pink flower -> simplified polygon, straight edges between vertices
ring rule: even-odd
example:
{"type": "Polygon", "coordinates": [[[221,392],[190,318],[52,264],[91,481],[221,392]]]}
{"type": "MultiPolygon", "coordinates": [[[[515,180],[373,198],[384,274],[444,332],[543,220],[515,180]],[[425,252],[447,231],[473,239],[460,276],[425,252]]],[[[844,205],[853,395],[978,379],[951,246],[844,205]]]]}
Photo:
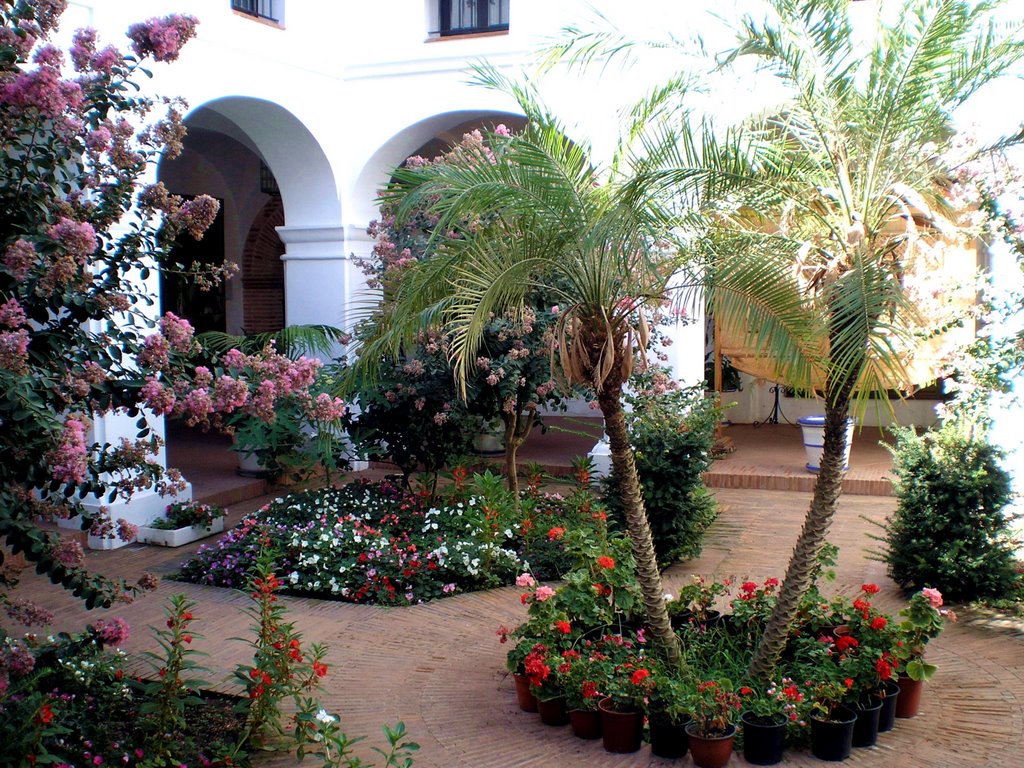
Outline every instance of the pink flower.
{"type": "Polygon", "coordinates": [[[535,579],[529,573],[523,573],[516,578],[516,585],[523,588],[532,588],[536,583],[535,579]]]}
{"type": "Polygon", "coordinates": [[[172,61],[178,58],[180,48],[195,35],[195,29],[198,21],[195,17],[174,14],[161,18],[152,18],[146,21],[132,25],[127,34],[132,41],[132,48],[138,57],[143,58],[151,53],[156,61],[172,61]]]}
{"type": "Polygon", "coordinates": [[[555,591],[553,588],[546,586],[540,586],[535,591],[534,595],[537,600],[542,602],[555,595],[555,591]]]}
{"type": "Polygon", "coordinates": [[[931,604],[933,608],[937,609],[943,605],[943,598],[941,592],[934,588],[922,588],[921,593],[931,604]]]}

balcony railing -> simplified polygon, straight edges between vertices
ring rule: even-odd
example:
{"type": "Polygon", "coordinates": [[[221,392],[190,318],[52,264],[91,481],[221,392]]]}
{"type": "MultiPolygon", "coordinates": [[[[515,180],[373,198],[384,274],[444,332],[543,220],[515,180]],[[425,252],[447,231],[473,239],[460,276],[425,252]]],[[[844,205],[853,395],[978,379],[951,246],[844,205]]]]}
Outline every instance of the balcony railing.
{"type": "Polygon", "coordinates": [[[485,32],[504,31],[509,29],[509,10],[510,0],[440,0],[439,7],[440,34],[444,36],[461,35],[485,32]]]}
{"type": "Polygon", "coordinates": [[[231,0],[231,6],[233,10],[255,17],[277,23],[279,19],[275,12],[275,4],[274,0],[231,0]]]}

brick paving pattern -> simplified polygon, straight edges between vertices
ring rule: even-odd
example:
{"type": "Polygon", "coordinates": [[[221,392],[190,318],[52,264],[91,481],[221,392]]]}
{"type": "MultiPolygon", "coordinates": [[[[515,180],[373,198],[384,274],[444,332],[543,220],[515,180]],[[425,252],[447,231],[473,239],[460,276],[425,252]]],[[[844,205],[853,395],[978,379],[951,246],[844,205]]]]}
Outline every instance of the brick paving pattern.
{"type": "MultiPolygon", "coordinates": [[[[647,745],[633,755],[606,754],[599,743],[574,739],[569,728],[542,726],[537,715],[518,711],[511,679],[504,674],[504,651],[494,632],[500,623],[513,627],[526,616],[516,588],[504,588],[402,609],[389,609],[286,597],[292,618],[308,640],[328,643],[330,671],[322,697],[327,708],[341,714],[346,733],[369,736],[355,751],[373,762],[372,746],[383,746],[380,725],[402,719],[421,748],[415,760],[420,768],[570,768],[693,765],[689,757],[674,762],[651,756],[647,745]]],[[[895,731],[880,736],[878,747],[854,750],[850,766],[968,767],[1024,766],[1024,633],[1020,623],[976,614],[964,617],[929,646],[928,658],[940,668],[927,686],[920,716],[899,722],[895,731]]],[[[722,513],[708,534],[701,558],[668,569],[665,586],[672,590],[693,575],[762,579],[782,572],[810,498],[804,492],[717,488],[722,513]]],[[[196,630],[207,637],[195,646],[209,653],[210,685],[226,691],[232,666],[247,659],[246,645],[225,639],[246,634],[247,620],[238,610],[248,599],[239,593],[164,580],[157,592],[110,611],[86,614],[76,602],[26,572],[19,594],[43,598],[56,612],[55,630],[73,630],[105,614],[125,616],[134,629],[127,651],[139,651],[153,646],[144,627],[160,624],[167,597],[179,591],[198,601],[196,630]]],[[[845,495],[830,539],[841,547],[835,590],[851,593],[870,580],[884,586],[878,601],[887,609],[898,610],[900,600],[881,563],[864,556],[877,530],[870,521],[882,521],[896,504],[891,497],[845,495]]],[[[167,575],[195,549],[199,543],[175,550],[135,545],[115,552],[87,552],[87,565],[92,569],[135,579],[144,569],[167,575]]],[[[287,754],[260,754],[256,766],[290,766],[300,764],[287,754]]],[[[261,497],[231,507],[233,522],[271,497],[261,497]]],[[[821,765],[807,753],[788,753],[785,766],[821,765]]],[[[733,756],[730,766],[747,765],[741,756],[733,756]]]]}

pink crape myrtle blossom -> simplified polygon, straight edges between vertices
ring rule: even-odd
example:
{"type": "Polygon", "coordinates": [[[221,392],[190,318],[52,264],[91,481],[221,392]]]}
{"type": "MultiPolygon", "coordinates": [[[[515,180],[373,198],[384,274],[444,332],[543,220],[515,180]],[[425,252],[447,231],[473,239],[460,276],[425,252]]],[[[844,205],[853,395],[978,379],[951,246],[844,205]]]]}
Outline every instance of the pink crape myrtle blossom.
{"type": "Polygon", "coordinates": [[[181,46],[194,36],[198,21],[195,17],[173,14],[162,18],[152,18],[146,21],[132,25],[127,34],[132,41],[132,50],[140,59],[150,55],[157,61],[175,61],[178,57],[181,46]]]}
{"type": "Polygon", "coordinates": [[[84,482],[88,468],[86,438],[86,422],[85,417],[78,415],[73,415],[66,420],[59,443],[47,456],[51,471],[55,479],[61,482],[75,484],[84,482]]]}

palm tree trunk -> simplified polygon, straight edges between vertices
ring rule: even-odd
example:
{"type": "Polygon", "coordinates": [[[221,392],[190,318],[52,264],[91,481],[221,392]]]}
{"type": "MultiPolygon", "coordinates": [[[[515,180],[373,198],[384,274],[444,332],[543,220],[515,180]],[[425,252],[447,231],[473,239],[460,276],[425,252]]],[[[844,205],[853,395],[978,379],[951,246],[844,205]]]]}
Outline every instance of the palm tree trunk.
{"type": "Polygon", "coordinates": [[[650,528],[643,501],[633,452],[629,440],[621,403],[621,386],[610,388],[606,387],[597,395],[610,445],[611,460],[619,481],[619,491],[637,568],[637,576],[647,614],[647,622],[656,645],[662,649],[669,664],[680,669],[684,667],[679,640],[672,629],[664,597],[664,588],[658,567],[650,528]]]}
{"type": "Polygon", "coordinates": [[[786,644],[790,628],[797,614],[801,600],[811,585],[813,571],[837,508],[843,480],[847,423],[849,408],[849,388],[834,401],[826,399],[824,441],[818,478],[815,484],[812,500],[796,545],[791,556],[775,607],[769,619],[750,665],[750,674],[757,679],[767,682],[786,644]]]}

